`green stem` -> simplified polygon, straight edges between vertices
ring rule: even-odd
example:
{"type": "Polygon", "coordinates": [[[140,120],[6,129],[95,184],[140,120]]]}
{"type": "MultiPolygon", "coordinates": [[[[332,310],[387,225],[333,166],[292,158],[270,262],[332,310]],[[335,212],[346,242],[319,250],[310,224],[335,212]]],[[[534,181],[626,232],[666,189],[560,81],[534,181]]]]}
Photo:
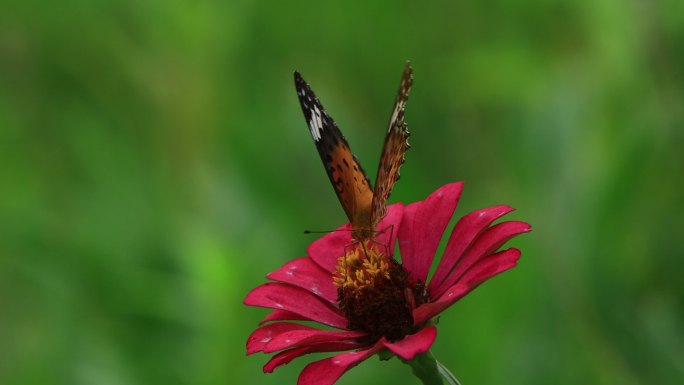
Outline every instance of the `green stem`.
{"type": "Polygon", "coordinates": [[[418,355],[411,361],[402,361],[412,367],[413,374],[420,379],[424,385],[444,385],[445,383],[449,385],[460,385],[460,384],[453,374],[442,364],[438,361],[430,351],[426,352],[426,353],[418,355]]]}
{"type": "Polygon", "coordinates": [[[449,385],[460,385],[460,383],[456,378],[441,362],[437,361],[436,362],[439,372],[449,385]]]}

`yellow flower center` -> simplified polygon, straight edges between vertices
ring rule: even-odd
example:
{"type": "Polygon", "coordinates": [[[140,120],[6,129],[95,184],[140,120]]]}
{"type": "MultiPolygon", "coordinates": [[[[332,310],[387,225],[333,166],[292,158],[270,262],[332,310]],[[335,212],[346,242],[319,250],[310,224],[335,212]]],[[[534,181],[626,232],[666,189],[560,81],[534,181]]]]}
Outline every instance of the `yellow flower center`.
{"type": "Polygon", "coordinates": [[[368,241],[354,247],[344,255],[338,258],[336,270],[337,274],[333,279],[336,286],[343,289],[351,289],[354,293],[367,286],[374,286],[377,281],[382,278],[389,279],[390,275],[388,257],[378,251],[378,249],[368,241]]]}

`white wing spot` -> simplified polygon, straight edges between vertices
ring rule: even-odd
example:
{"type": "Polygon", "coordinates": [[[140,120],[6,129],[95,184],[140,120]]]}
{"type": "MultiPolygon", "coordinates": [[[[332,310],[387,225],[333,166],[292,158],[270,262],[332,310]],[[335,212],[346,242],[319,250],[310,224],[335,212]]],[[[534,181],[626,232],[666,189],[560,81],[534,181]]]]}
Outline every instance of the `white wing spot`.
{"type": "Polygon", "coordinates": [[[399,106],[401,105],[397,105],[393,111],[392,116],[390,122],[390,126],[388,130],[388,132],[391,131],[398,117],[399,112],[401,107],[399,106]]]}
{"type": "Polygon", "coordinates": [[[309,123],[311,134],[313,138],[317,143],[321,138],[321,132],[322,126],[321,113],[317,106],[314,105],[312,111],[311,109],[312,114],[311,119],[309,123]]]}

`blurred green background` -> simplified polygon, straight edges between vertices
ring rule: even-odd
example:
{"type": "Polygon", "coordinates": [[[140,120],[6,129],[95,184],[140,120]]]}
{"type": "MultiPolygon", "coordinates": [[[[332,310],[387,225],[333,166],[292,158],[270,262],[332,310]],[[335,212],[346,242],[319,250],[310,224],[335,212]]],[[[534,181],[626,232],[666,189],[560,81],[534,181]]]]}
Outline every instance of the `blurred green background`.
{"type": "MultiPolygon", "coordinates": [[[[305,228],[332,229],[345,221],[304,122],[293,87],[292,72],[300,69],[336,120],[370,175],[374,177],[385,128],[405,59],[412,59],[416,79],[407,111],[412,147],[391,201],[415,202],[449,181],[467,182],[457,214],[504,202],[519,209],[509,217],[528,221],[535,230],[509,243],[524,250],[520,266],[480,287],[443,315],[434,352],[465,384],[680,384],[684,375],[684,5],[681,1],[484,1],[432,2],[195,1],[79,1],[51,2],[8,0],[0,5],[0,384],[294,384],[301,367],[324,354],[301,358],[270,375],[260,373],[267,355],[244,356],[246,337],[268,311],[241,305],[246,293],[287,260],[303,255],[312,237],[301,234],[305,228]]],[[[345,375],[339,384],[418,384],[404,364],[371,359],[345,375]]]]}

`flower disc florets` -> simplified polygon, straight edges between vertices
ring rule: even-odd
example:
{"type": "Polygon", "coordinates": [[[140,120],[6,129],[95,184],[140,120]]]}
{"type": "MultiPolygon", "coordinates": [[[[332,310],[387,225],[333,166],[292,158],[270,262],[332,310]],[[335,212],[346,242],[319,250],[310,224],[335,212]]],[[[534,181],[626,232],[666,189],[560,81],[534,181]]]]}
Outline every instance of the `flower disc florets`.
{"type": "Polygon", "coordinates": [[[412,314],[414,308],[427,301],[423,284],[410,283],[409,274],[390,256],[386,255],[368,241],[354,246],[337,260],[337,275],[333,278],[338,290],[339,307],[349,321],[348,329],[367,332],[369,340],[376,340],[382,336],[391,341],[396,341],[413,332],[414,320],[412,314]]]}

